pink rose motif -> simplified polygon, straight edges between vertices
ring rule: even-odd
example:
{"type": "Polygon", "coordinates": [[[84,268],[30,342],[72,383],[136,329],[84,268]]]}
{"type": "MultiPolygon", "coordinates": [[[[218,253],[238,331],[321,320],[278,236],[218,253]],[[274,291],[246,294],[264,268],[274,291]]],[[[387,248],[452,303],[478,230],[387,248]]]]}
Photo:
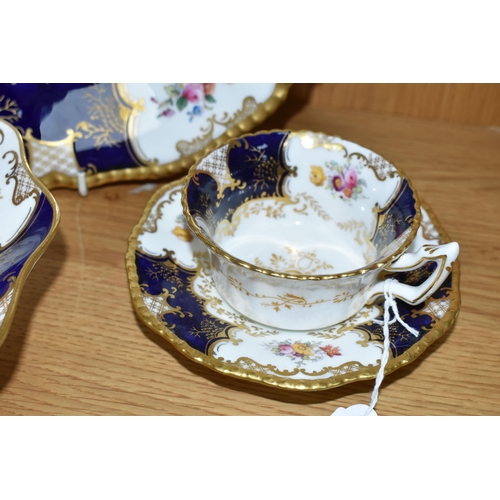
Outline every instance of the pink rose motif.
{"type": "Polygon", "coordinates": [[[282,344],[278,346],[281,355],[293,355],[295,352],[292,346],[286,344],[282,344]]]}
{"type": "Polygon", "coordinates": [[[332,184],[335,190],[337,191],[341,191],[344,189],[345,185],[344,178],[339,175],[334,175],[332,180],[332,184]]]}
{"type": "Polygon", "coordinates": [[[205,94],[203,84],[199,83],[188,83],[184,88],[182,94],[189,102],[194,103],[199,103],[203,101],[205,94]]]}
{"type": "Polygon", "coordinates": [[[357,187],[356,186],[358,182],[358,177],[356,172],[354,168],[350,167],[344,172],[345,186],[346,187],[351,189],[355,187],[357,187]]]}

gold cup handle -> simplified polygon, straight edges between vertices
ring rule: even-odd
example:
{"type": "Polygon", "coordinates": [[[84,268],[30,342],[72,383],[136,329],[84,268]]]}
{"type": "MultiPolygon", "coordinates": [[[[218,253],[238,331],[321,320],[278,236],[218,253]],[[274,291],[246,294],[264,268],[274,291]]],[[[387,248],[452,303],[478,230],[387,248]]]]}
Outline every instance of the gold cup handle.
{"type": "MultiPolygon", "coordinates": [[[[433,294],[437,290],[452,271],[452,267],[458,256],[459,252],[459,246],[457,242],[453,242],[441,245],[424,245],[416,252],[405,253],[397,260],[384,269],[389,272],[404,272],[417,269],[427,263],[433,261],[438,264],[430,276],[421,284],[417,286],[409,285],[395,281],[391,284],[391,291],[393,296],[401,299],[410,304],[415,305],[422,303],[433,294]]],[[[368,302],[372,302],[377,297],[384,294],[385,280],[382,280],[374,285],[370,291],[370,298],[368,302]]]]}

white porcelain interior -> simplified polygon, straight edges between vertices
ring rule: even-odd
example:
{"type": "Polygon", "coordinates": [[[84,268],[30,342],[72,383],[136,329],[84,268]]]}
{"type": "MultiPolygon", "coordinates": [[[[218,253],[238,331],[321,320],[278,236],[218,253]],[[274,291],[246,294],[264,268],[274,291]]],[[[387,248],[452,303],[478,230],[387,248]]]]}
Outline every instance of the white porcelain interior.
{"type": "MultiPolygon", "coordinates": [[[[296,133],[288,137],[284,150],[286,163],[295,168],[295,174],[285,178],[284,196],[262,197],[248,201],[237,208],[230,223],[223,221],[216,227],[212,237],[217,244],[228,253],[250,264],[281,273],[305,275],[327,275],[347,273],[369,265],[395,251],[406,241],[409,231],[388,245],[376,248],[370,238],[374,233],[376,226],[384,222],[377,217],[381,207],[386,207],[394,197],[401,185],[402,178],[393,166],[386,162],[384,174],[365,164],[375,156],[373,152],[348,141],[323,137],[316,134],[296,133]],[[347,185],[338,192],[332,185],[339,180],[347,185]],[[320,139],[326,144],[336,146],[327,148],[319,146],[320,139]],[[344,172],[343,180],[338,169],[344,172]]],[[[248,154],[258,158],[261,152],[248,154]]],[[[416,200],[415,215],[418,211],[418,201],[416,200]]],[[[266,180],[252,179],[256,183],[266,180]]],[[[197,221],[203,223],[201,216],[197,221]]]]}

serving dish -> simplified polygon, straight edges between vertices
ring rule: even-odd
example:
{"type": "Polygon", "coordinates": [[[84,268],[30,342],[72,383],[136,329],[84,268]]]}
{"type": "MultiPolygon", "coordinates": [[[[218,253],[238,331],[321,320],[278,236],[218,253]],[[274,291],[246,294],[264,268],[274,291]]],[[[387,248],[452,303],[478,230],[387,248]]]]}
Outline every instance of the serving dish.
{"type": "MultiPolygon", "coordinates": [[[[383,347],[382,326],[372,321],[383,317],[383,306],[380,302],[366,306],[352,318],[332,327],[313,331],[291,331],[267,327],[239,314],[222,300],[213,283],[205,247],[190,231],[182,214],[181,195],[184,179],[164,185],[150,199],[140,220],[130,235],[126,261],[131,297],[136,313],[146,325],[170,342],[187,357],[222,374],[290,390],[322,390],[357,381],[376,377],[383,347]]],[[[389,373],[414,360],[429,346],[449,330],[457,317],[460,305],[459,278],[459,264],[457,260],[452,272],[434,295],[418,306],[412,306],[398,300],[399,313],[404,321],[419,332],[417,339],[397,322],[390,326],[391,353],[385,372],[389,373]]],[[[423,203],[421,227],[408,250],[412,251],[426,243],[439,244],[450,241],[429,207],[423,203]]],[[[432,263],[423,268],[398,275],[398,279],[409,284],[419,284],[432,272],[432,263]]]]}
{"type": "Polygon", "coordinates": [[[126,180],[140,180],[164,178],[184,172],[204,152],[251,129],[272,114],[286,98],[290,84],[241,84],[117,83],[101,84],[0,84],[0,117],[15,126],[23,137],[31,169],[49,188],[62,187],[79,188],[83,195],[82,182],[86,188],[126,180]]]}
{"type": "Polygon", "coordinates": [[[0,119],[0,291],[0,345],[4,342],[13,319],[16,307],[20,299],[21,291],[30,272],[55,235],[60,217],[58,205],[50,192],[31,172],[25,157],[22,139],[17,130],[10,124],[0,119]]]}

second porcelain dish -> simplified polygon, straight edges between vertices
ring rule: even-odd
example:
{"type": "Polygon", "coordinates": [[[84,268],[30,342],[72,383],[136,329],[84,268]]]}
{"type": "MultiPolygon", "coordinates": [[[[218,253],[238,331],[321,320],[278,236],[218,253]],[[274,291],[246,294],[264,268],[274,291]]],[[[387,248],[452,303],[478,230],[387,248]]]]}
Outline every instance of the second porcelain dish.
{"type": "Polygon", "coordinates": [[[31,173],[24,155],[24,148],[21,137],[14,127],[0,119],[0,321],[0,346],[6,338],[21,296],[21,292],[28,275],[55,235],[59,222],[59,209],[55,200],[48,189],[31,173]]]}
{"type": "Polygon", "coordinates": [[[0,84],[0,116],[17,128],[26,143],[27,155],[32,171],[51,189],[55,187],[80,187],[83,181],[88,188],[113,182],[164,178],[184,172],[205,152],[232,138],[250,130],[270,116],[286,99],[290,84],[160,83],[57,84],[0,84]]]}

